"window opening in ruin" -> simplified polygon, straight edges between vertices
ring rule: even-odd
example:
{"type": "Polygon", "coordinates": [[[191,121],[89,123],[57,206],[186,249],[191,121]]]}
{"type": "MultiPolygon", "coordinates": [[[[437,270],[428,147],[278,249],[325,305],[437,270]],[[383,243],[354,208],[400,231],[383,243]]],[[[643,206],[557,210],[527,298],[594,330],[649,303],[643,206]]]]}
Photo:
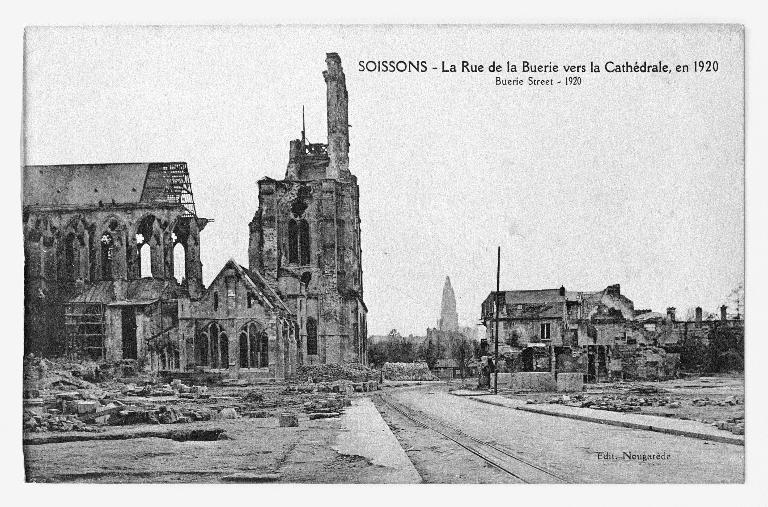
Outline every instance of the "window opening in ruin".
{"type": "Polygon", "coordinates": [[[253,368],[268,367],[268,340],[266,340],[266,332],[259,332],[258,326],[253,322],[242,327],[239,336],[239,343],[240,347],[239,354],[241,368],[253,368]]]}
{"type": "Polygon", "coordinates": [[[111,235],[107,231],[101,237],[100,241],[101,243],[101,254],[102,276],[102,280],[112,280],[112,264],[114,252],[114,241],[111,235]]]}
{"type": "Polygon", "coordinates": [[[309,226],[307,221],[303,219],[299,221],[299,250],[300,258],[299,260],[301,265],[310,265],[310,243],[309,226]]]}
{"type": "Polygon", "coordinates": [[[226,369],[229,367],[228,336],[215,321],[208,326],[208,349],[210,353],[210,361],[209,363],[211,368],[226,369]]]}
{"type": "Polygon", "coordinates": [[[549,340],[551,340],[551,324],[549,323],[542,323],[540,326],[540,337],[542,341],[549,340]]]}
{"type": "Polygon", "coordinates": [[[262,361],[260,353],[261,342],[260,338],[261,336],[255,324],[250,324],[248,327],[249,357],[249,361],[252,367],[264,367],[268,366],[268,362],[266,360],[262,361]]]}
{"type": "Polygon", "coordinates": [[[67,234],[65,241],[65,248],[64,263],[65,279],[72,282],[78,278],[78,271],[77,261],[79,256],[76,256],[77,251],[77,239],[74,233],[67,234]]]}
{"type": "Polygon", "coordinates": [[[259,362],[262,367],[268,367],[269,363],[268,354],[269,343],[268,336],[266,331],[262,331],[259,336],[258,341],[259,362]]]}
{"type": "Polygon", "coordinates": [[[298,226],[296,220],[291,219],[288,223],[288,251],[289,263],[298,263],[299,259],[299,251],[298,230],[298,226]]]}
{"type": "Polygon", "coordinates": [[[254,297],[253,293],[249,292],[247,294],[247,308],[252,308],[254,297]]]}
{"type": "Polygon", "coordinates": [[[309,265],[310,261],[310,243],[309,226],[307,221],[303,219],[297,221],[291,218],[288,223],[288,251],[289,263],[297,263],[301,265],[309,265]]]}
{"type": "Polygon", "coordinates": [[[121,311],[122,346],[123,359],[137,359],[137,345],[136,318],[135,309],[132,307],[124,307],[121,311]]]}
{"type": "Polygon", "coordinates": [[[241,331],[239,337],[239,358],[240,368],[250,368],[249,357],[249,352],[248,333],[245,331],[241,331]]]}
{"type": "Polygon", "coordinates": [[[140,278],[153,277],[151,262],[151,249],[149,244],[145,243],[139,247],[140,267],[140,278]]]}
{"type": "Polygon", "coordinates": [[[224,369],[228,369],[229,365],[228,336],[225,332],[221,332],[219,336],[219,348],[220,352],[219,363],[219,368],[224,369]]]}
{"type": "Polygon", "coordinates": [[[175,245],[173,249],[174,267],[174,278],[178,281],[176,282],[182,283],[186,278],[186,251],[184,246],[180,242],[175,245]]]}
{"type": "Polygon", "coordinates": [[[203,366],[209,366],[209,334],[203,331],[200,335],[200,340],[198,341],[198,345],[197,364],[203,366]]]}
{"type": "Polygon", "coordinates": [[[219,304],[219,300],[218,293],[216,292],[214,292],[213,297],[213,307],[214,311],[218,311],[219,304]]]}
{"type": "Polygon", "coordinates": [[[213,368],[218,368],[219,350],[219,328],[217,324],[211,323],[209,330],[209,337],[210,341],[209,345],[210,357],[210,366],[213,368]]]}
{"type": "Polygon", "coordinates": [[[313,317],[309,317],[306,324],[307,330],[307,355],[317,355],[317,322],[313,317]]]}

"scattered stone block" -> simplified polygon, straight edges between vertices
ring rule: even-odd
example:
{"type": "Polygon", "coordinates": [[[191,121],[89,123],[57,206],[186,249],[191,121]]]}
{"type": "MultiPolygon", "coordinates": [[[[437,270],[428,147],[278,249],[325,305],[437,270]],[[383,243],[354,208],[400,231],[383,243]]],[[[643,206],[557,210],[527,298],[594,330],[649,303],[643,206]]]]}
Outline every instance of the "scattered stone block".
{"type": "Polygon", "coordinates": [[[71,401],[74,400],[82,399],[82,397],[79,392],[75,391],[70,391],[72,392],[64,392],[56,394],[56,398],[63,400],[71,401]]]}
{"type": "Polygon", "coordinates": [[[279,427],[299,427],[298,417],[295,413],[281,413],[279,416],[279,427]]]}
{"type": "Polygon", "coordinates": [[[91,414],[96,412],[100,406],[99,401],[89,400],[87,401],[81,401],[77,402],[76,407],[77,414],[91,414]]]}
{"type": "Polygon", "coordinates": [[[583,373],[564,373],[557,373],[556,383],[558,392],[578,392],[583,391],[583,373]]]}
{"type": "Polygon", "coordinates": [[[220,419],[234,419],[238,418],[238,415],[236,409],[231,407],[227,407],[229,408],[224,408],[219,412],[218,417],[220,419]]]}
{"type": "Polygon", "coordinates": [[[310,413],[309,415],[309,420],[322,419],[339,417],[341,414],[338,412],[320,412],[316,413],[310,413]]]}

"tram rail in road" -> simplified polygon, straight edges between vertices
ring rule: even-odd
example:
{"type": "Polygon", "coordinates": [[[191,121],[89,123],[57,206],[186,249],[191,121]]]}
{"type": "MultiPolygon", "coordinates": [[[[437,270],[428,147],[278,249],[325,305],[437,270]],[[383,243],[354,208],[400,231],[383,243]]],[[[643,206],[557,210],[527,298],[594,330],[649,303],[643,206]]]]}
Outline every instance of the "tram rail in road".
{"type": "Polygon", "coordinates": [[[385,405],[419,426],[433,431],[479,457],[489,464],[513,477],[521,483],[568,483],[573,482],[541,465],[540,465],[518,455],[512,450],[495,443],[484,441],[466,433],[455,427],[399,402],[394,400],[391,395],[381,393],[380,398],[385,405]]]}

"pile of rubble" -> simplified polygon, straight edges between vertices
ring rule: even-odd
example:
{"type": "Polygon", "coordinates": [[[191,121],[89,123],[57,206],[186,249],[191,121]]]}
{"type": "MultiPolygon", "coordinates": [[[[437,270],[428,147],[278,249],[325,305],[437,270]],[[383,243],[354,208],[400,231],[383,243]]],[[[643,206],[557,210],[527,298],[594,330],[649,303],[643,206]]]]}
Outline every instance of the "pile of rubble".
{"type": "Polygon", "coordinates": [[[330,397],[328,398],[318,399],[305,402],[303,406],[304,411],[308,413],[310,420],[319,419],[331,418],[340,416],[346,406],[351,406],[351,399],[347,397],[330,397]]]}
{"type": "Polygon", "coordinates": [[[100,426],[111,425],[158,424],[170,424],[212,419],[218,414],[210,410],[191,407],[175,407],[170,404],[186,394],[192,397],[203,399],[207,397],[205,386],[185,386],[179,383],[157,387],[148,384],[139,388],[132,384],[126,385],[122,390],[106,391],[92,384],[90,388],[52,393],[50,388],[32,398],[28,397],[24,398],[24,430],[33,432],[54,431],[98,431],[100,426]],[[173,397],[174,399],[159,404],[153,401],[144,401],[147,397],[173,397]],[[136,397],[137,401],[130,401],[130,397],[136,397]]]}
{"type": "Polygon", "coordinates": [[[387,362],[383,366],[382,370],[384,379],[396,381],[432,381],[438,379],[430,370],[426,362],[402,363],[387,362]]]}
{"type": "Polygon", "coordinates": [[[165,376],[166,384],[158,380],[158,376],[130,371],[127,377],[122,372],[105,374],[103,365],[25,358],[24,433],[84,431],[103,432],[111,426],[176,424],[223,419],[275,417],[305,411],[314,419],[339,416],[353,393],[380,390],[379,372],[359,365],[321,365],[302,368],[303,383],[281,386],[268,383],[256,386],[238,381],[202,379],[193,375],[165,376]],[[198,385],[207,382],[211,385],[198,385]]]}
{"type": "Polygon", "coordinates": [[[711,425],[722,430],[729,431],[734,434],[739,435],[744,435],[745,429],[745,421],[743,416],[741,417],[735,417],[722,421],[717,421],[711,425]]]}
{"type": "Polygon", "coordinates": [[[380,375],[378,371],[359,364],[326,364],[324,365],[308,365],[299,367],[296,378],[299,382],[309,383],[330,382],[345,380],[356,382],[364,382],[374,380],[378,380],[380,375]]]}
{"type": "MultiPolygon", "coordinates": [[[[582,394],[565,395],[548,398],[545,402],[551,404],[561,404],[576,407],[619,412],[637,412],[641,411],[642,407],[660,407],[679,408],[682,404],[668,396],[637,396],[633,395],[625,396],[611,396],[607,395],[599,396],[590,396],[582,394]]],[[[535,400],[527,400],[527,403],[535,403],[535,400]]]]}
{"type": "Polygon", "coordinates": [[[742,401],[738,397],[734,396],[729,396],[724,399],[720,400],[715,400],[708,398],[710,397],[699,398],[692,400],[692,405],[697,406],[732,406],[742,404],[742,401]]]}
{"type": "Polygon", "coordinates": [[[377,380],[359,381],[360,382],[345,380],[339,380],[332,382],[317,382],[319,383],[306,382],[298,384],[290,384],[286,386],[285,393],[337,393],[350,395],[356,392],[366,392],[379,390],[381,386],[377,380]]]}

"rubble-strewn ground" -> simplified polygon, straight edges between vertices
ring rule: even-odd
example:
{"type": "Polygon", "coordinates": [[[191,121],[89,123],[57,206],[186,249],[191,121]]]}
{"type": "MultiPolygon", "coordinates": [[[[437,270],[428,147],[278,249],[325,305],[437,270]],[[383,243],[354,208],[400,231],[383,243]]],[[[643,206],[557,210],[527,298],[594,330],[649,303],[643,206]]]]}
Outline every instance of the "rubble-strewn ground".
{"type": "Polygon", "coordinates": [[[284,384],[267,383],[254,385],[223,379],[187,376],[185,381],[136,372],[132,364],[96,368],[95,364],[27,358],[25,362],[24,433],[25,467],[28,481],[167,482],[257,481],[268,480],[315,482],[375,482],[375,467],[360,456],[343,455],[333,450],[332,443],[339,431],[340,417],[353,399],[378,388],[378,382],[359,380],[378,377],[375,371],[365,369],[313,368],[311,382],[306,377],[284,384]],[[281,414],[298,421],[298,427],[280,427],[281,414]]]}
{"type": "Polygon", "coordinates": [[[508,397],[525,400],[529,403],[556,403],[579,407],[586,407],[594,409],[636,413],[700,421],[739,435],[744,434],[744,375],[724,375],[713,377],[699,377],[653,382],[614,382],[585,385],[585,390],[581,393],[502,393],[508,397]]]}

